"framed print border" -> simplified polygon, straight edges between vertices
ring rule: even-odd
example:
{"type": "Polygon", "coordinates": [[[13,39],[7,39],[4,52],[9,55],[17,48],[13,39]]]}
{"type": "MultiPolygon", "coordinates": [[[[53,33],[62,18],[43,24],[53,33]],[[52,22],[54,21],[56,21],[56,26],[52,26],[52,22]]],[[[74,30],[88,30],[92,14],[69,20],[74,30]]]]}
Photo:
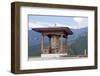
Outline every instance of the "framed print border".
{"type": "Polygon", "coordinates": [[[48,72],[52,72],[61,71],[65,71],[80,70],[93,69],[97,69],[97,39],[98,41],[97,36],[97,31],[98,33],[97,28],[97,7],[91,6],[86,6],[72,5],[68,5],[54,4],[38,3],[21,2],[14,2],[12,3],[11,4],[11,72],[17,74],[29,73],[33,73],[48,72]],[[94,26],[95,24],[94,33],[94,43],[95,41],[94,46],[94,51],[95,49],[94,57],[94,65],[86,66],[82,66],[78,67],[80,66],[76,67],[77,66],[73,67],[69,67],[53,68],[37,69],[33,69],[21,70],[20,67],[20,56],[21,58],[20,53],[20,31],[21,33],[20,28],[20,9],[22,6],[33,7],[52,8],[68,9],[72,9],[76,10],[74,9],[85,10],[93,10],[94,12],[94,26]]]}

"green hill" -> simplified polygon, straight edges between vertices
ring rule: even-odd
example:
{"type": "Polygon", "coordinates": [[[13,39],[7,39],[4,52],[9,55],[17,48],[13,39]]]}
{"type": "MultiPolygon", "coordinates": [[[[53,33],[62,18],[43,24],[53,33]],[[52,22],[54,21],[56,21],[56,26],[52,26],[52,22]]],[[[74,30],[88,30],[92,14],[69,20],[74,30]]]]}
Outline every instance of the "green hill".
{"type": "Polygon", "coordinates": [[[69,54],[74,55],[84,55],[84,50],[87,50],[88,46],[88,42],[87,44],[88,41],[87,32],[83,32],[80,36],[79,34],[79,37],[78,37],[73,41],[71,45],[68,46],[70,46],[69,53],[69,54]]]}

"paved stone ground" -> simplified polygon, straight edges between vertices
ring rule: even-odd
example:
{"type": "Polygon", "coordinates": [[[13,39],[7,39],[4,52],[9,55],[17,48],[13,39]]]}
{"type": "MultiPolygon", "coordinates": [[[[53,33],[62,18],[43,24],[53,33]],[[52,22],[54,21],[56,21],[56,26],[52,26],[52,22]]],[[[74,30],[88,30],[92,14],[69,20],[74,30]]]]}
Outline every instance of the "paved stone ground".
{"type": "Polygon", "coordinates": [[[57,60],[70,59],[77,59],[84,58],[88,58],[86,57],[55,57],[49,58],[45,57],[47,58],[39,57],[31,57],[30,56],[29,61],[34,61],[47,60],[57,60]]]}

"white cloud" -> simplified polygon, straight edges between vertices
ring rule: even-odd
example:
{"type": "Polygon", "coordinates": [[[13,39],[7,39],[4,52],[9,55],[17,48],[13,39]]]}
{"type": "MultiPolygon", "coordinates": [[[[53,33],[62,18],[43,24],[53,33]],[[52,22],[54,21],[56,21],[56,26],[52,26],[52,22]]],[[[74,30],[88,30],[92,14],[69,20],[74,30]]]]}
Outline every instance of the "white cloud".
{"type": "Polygon", "coordinates": [[[50,27],[48,28],[57,27],[68,27],[72,29],[78,29],[82,28],[87,27],[88,23],[88,19],[86,18],[79,18],[75,17],[74,19],[77,23],[77,25],[73,25],[73,26],[62,24],[58,23],[54,23],[40,22],[29,22],[29,30],[31,30],[33,28],[45,28],[43,27],[47,28],[50,27]]]}
{"type": "Polygon", "coordinates": [[[73,28],[71,26],[62,24],[56,23],[52,23],[40,22],[29,22],[29,30],[31,30],[33,28],[42,28],[46,27],[44,28],[49,27],[66,27],[73,28]]]}
{"type": "Polygon", "coordinates": [[[66,27],[73,28],[71,26],[58,23],[53,23],[55,24],[50,24],[47,26],[52,27],[66,27]]]}
{"type": "Polygon", "coordinates": [[[76,17],[72,18],[79,24],[84,20],[84,18],[76,17]]]}
{"type": "Polygon", "coordinates": [[[36,22],[29,22],[29,26],[28,24],[29,28],[30,31],[32,28],[39,28],[48,27],[44,25],[36,22]]]}
{"type": "Polygon", "coordinates": [[[74,29],[78,29],[83,28],[88,26],[88,18],[76,17],[72,18],[74,19],[74,21],[78,24],[73,26],[74,29]]]}

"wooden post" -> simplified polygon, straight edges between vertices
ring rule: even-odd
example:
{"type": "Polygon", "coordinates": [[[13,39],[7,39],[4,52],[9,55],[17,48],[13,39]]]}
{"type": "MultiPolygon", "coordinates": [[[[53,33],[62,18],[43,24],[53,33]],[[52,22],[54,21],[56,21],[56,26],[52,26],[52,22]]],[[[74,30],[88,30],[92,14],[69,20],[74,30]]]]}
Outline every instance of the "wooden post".
{"type": "Polygon", "coordinates": [[[48,53],[52,53],[51,48],[51,35],[49,38],[49,44],[48,53]]]}
{"type": "Polygon", "coordinates": [[[60,53],[63,53],[63,42],[62,37],[63,39],[63,34],[61,34],[60,46],[60,53]]]}
{"type": "Polygon", "coordinates": [[[63,53],[65,53],[65,49],[66,45],[65,42],[66,44],[65,39],[64,37],[63,48],[63,53]]]}
{"type": "Polygon", "coordinates": [[[64,52],[68,52],[68,50],[67,39],[65,37],[65,49],[66,51],[64,52]]]}
{"type": "Polygon", "coordinates": [[[41,50],[43,54],[44,52],[44,35],[42,33],[41,42],[41,50]]]}

